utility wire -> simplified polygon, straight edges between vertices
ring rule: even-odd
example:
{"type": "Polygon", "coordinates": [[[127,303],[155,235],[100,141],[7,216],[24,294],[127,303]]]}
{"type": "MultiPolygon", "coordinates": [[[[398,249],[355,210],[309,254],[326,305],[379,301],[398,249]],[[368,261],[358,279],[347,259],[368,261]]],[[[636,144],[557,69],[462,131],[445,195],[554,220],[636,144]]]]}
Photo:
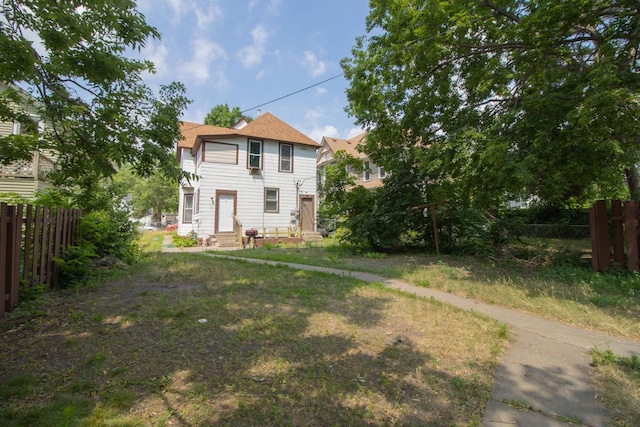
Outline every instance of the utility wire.
{"type": "Polygon", "coordinates": [[[344,75],[341,73],[322,81],[304,88],[288,94],[280,97],[259,105],[252,107],[240,112],[243,113],[261,107],[288,97],[304,91],[332,80],[344,75]]]}

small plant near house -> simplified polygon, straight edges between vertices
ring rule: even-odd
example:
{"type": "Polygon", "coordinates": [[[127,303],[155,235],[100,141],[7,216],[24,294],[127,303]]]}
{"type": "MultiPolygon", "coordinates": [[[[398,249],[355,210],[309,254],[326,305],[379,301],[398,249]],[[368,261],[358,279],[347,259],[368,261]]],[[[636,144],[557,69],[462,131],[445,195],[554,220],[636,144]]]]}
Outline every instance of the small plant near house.
{"type": "Polygon", "coordinates": [[[177,247],[193,247],[197,246],[197,239],[193,236],[179,236],[175,235],[177,236],[173,236],[173,244],[177,247]]]}

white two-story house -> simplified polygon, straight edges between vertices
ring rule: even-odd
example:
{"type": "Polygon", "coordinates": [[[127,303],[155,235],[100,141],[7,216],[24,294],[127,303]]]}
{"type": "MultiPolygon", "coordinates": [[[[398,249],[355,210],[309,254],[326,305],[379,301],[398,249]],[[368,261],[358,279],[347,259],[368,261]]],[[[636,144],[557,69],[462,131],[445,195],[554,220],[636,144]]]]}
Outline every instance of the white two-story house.
{"type": "Polygon", "coordinates": [[[180,188],[180,202],[178,216],[178,235],[186,235],[193,233],[206,244],[212,241],[221,241],[222,237],[242,239],[242,230],[256,229],[260,235],[272,233],[274,229],[293,231],[299,235],[315,231],[316,182],[316,152],[320,145],[268,112],[251,122],[241,121],[232,128],[226,128],[187,122],[182,123],[182,133],[185,139],[178,143],[178,159],[183,170],[197,175],[198,179],[182,182],[180,188]]]}

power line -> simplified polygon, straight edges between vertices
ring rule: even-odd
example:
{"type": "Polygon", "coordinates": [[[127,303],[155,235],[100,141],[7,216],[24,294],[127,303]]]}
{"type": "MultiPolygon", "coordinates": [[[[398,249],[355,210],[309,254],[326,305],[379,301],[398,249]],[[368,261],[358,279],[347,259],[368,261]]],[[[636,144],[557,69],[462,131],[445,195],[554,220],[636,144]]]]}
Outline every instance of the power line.
{"type": "Polygon", "coordinates": [[[243,113],[261,107],[280,100],[296,94],[305,91],[309,89],[327,82],[342,76],[344,75],[341,73],[322,81],[304,88],[288,94],[280,97],[259,105],[252,107],[240,112],[243,113]]]}

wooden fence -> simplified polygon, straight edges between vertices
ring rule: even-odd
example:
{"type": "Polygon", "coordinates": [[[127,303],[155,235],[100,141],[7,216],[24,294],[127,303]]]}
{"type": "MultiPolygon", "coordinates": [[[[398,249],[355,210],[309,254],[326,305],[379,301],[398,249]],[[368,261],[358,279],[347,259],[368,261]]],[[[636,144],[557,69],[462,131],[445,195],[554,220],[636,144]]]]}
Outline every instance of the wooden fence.
{"type": "Polygon", "coordinates": [[[619,200],[611,200],[609,210],[605,200],[599,200],[590,209],[590,219],[592,250],[592,263],[594,271],[601,272],[610,267],[614,263],[631,271],[639,270],[638,222],[640,218],[638,201],[627,201],[623,203],[619,200]]]}
{"type": "Polygon", "coordinates": [[[54,257],[60,257],[64,249],[75,243],[76,231],[80,217],[80,211],[76,209],[66,209],[18,204],[14,206],[6,203],[0,203],[0,287],[3,291],[4,303],[0,305],[0,318],[7,312],[13,310],[20,300],[19,294],[20,288],[27,289],[42,285],[51,286],[56,285],[56,269],[54,261],[54,257]]]}

